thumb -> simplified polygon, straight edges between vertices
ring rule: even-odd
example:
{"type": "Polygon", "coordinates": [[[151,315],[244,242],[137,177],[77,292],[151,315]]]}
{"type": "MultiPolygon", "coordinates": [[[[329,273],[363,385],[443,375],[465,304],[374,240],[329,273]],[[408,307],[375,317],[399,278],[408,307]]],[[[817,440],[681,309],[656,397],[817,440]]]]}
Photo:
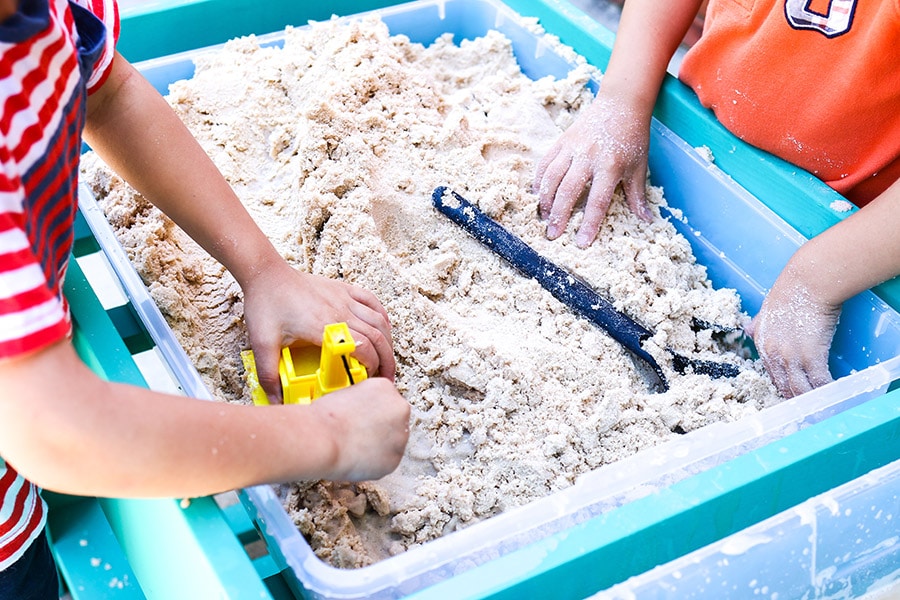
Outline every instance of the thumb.
{"type": "Polygon", "coordinates": [[[254,344],[254,354],[256,365],[259,384],[266,393],[271,404],[279,404],[283,403],[283,392],[280,378],[278,370],[281,350],[277,345],[265,344],[254,344]]]}

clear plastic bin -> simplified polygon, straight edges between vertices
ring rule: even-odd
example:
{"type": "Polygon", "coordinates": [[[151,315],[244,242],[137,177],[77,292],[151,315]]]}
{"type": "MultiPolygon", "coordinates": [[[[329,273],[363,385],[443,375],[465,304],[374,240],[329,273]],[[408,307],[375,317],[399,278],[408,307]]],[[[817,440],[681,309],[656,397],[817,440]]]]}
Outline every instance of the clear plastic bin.
{"type": "MultiPolygon", "coordinates": [[[[289,518],[271,487],[263,486],[242,490],[241,497],[298,595],[319,598],[401,597],[470,572],[487,576],[496,591],[513,572],[521,580],[528,580],[529,563],[514,568],[499,559],[516,555],[535,542],[553,538],[628,506],[636,500],[652,501],[664,489],[758,451],[809,426],[840,415],[863,402],[882,395],[900,374],[900,315],[868,291],[847,302],[834,343],[830,366],[839,381],[735,423],[712,425],[586,475],[572,487],[371,566],[353,571],[335,569],[319,560],[289,518]]],[[[669,203],[683,212],[684,218],[676,222],[716,285],[737,288],[747,311],[754,314],[786,260],[805,239],[768,208],[657,120],[652,127],[650,165],[653,182],[663,186],[669,203]]],[[[555,41],[535,32],[533,21],[523,20],[506,5],[494,0],[425,0],[377,10],[395,35],[401,33],[426,45],[445,32],[454,32],[456,41],[481,35],[496,28],[509,37],[524,72],[532,78],[566,73],[572,65],[555,51],[555,41]]],[[[91,198],[84,198],[85,214],[160,348],[166,354],[185,392],[200,397],[209,396],[131,267],[91,198]]],[[[193,74],[192,57],[201,49],[138,63],[138,68],[164,93],[170,82],[193,74]]],[[[651,567],[703,546],[700,538],[693,547],[676,544],[647,559],[651,567]]],[[[641,571],[641,562],[586,587],[596,592],[607,579],[615,583],[641,571]]],[[[606,38],[587,42],[579,52],[609,53],[606,38]]],[[[648,552],[643,541],[631,547],[627,530],[619,541],[628,552],[648,552]]],[[[565,7],[552,13],[565,21],[571,9],[565,7]]],[[[660,505],[658,513],[670,515],[674,507],[660,505]]],[[[724,536],[718,528],[706,536],[724,536]]],[[[266,42],[279,43],[275,33],[266,42]]],[[[821,490],[811,490],[805,499],[821,490]]]]}

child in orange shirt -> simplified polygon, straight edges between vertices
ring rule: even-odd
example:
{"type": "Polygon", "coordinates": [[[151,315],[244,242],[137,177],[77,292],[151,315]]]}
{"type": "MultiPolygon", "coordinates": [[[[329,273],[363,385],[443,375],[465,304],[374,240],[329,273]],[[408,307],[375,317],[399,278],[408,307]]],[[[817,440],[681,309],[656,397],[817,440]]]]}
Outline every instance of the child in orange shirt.
{"type": "MultiPolygon", "coordinates": [[[[801,246],[781,273],[749,328],[773,382],[785,397],[795,396],[832,380],[827,364],[828,352],[843,301],[900,273],[900,119],[900,72],[895,43],[900,37],[900,8],[895,0],[861,3],[855,0],[810,3],[797,0],[711,0],[706,11],[703,35],[685,56],[679,76],[728,129],[743,139],[812,172],[863,209],[801,246]]],[[[702,0],[674,0],[663,4],[647,0],[626,1],[611,58],[594,103],[561,137],[537,167],[534,185],[551,240],[563,233],[579,196],[587,189],[587,202],[575,242],[585,247],[594,241],[617,186],[621,185],[630,209],[645,220],[652,218],[644,197],[651,114],[669,61],[696,16],[702,0]]]]}

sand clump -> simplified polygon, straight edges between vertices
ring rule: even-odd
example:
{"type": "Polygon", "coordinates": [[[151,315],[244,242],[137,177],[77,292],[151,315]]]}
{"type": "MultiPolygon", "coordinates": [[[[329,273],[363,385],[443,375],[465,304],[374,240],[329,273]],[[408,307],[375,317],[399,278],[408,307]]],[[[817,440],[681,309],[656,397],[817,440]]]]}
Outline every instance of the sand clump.
{"type": "MultiPolygon", "coordinates": [[[[584,85],[595,72],[582,62],[564,79],[531,80],[521,73],[507,39],[496,31],[456,46],[448,35],[425,47],[390,33],[376,17],[350,23],[337,20],[285,31],[283,47],[261,47],[257,37],[239,38],[198,59],[194,78],[173,84],[167,97],[284,257],[298,269],[350,282],[375,292],[391,316],[398,368],[396,385],[412,405],[411,440],[399,470],[381,481],[354,485],[330,482],[297,482],[281,490],[286,509],[319,556],[338,567],[360,567],[569,486],[581,474],[708,423],[738,419],[778,400],[760,365],[742,357],[740,348],[709,330],[694,331],[692,317],[730,329],[747,323],[734,290],[713,290],[686,241],[665,218],[644,223],[629,212],[621,198],[615,200],[597,241],[585,251],[574,244],[577,213],[566,235],[552,243],[545,238],[530,185],[536,162],[592,98],[584,85]],[[449,185],[551,260],[573,271],[656,334],[649,346],[669,374],[670,391],[657,395],[647,386],[647,374],[618,344],[515,271],[431,207],[431,192],[436,186],[449,185]],[[719,380],[673,373],[664,346],[684,354],[741,364],[739,377],[719,380]]],[[[133,263],[213,395],[222,402],[248,403],[239,354],[248,347],[240,289],[229,274],[93,155],[83,161],[82,179],[93,190],[133,263]]],[[[654,213],[666,202],[660,189],[648,189],[654,213]]]]}

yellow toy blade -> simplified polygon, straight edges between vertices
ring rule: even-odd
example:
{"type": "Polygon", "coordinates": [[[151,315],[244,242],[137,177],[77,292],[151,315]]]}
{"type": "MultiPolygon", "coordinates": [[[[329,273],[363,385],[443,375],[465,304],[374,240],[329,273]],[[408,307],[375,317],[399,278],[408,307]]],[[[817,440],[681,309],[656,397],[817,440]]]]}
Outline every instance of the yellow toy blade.
{"type": "Polygon", "coordinates": [[[246,350],[241,352],[241,358],[244,368],[246,381],[250,392],[251,398],[255,405],[268,405],[269,403],[267,395],[259,383],[254,356],[252,350],[246,350]]]}

